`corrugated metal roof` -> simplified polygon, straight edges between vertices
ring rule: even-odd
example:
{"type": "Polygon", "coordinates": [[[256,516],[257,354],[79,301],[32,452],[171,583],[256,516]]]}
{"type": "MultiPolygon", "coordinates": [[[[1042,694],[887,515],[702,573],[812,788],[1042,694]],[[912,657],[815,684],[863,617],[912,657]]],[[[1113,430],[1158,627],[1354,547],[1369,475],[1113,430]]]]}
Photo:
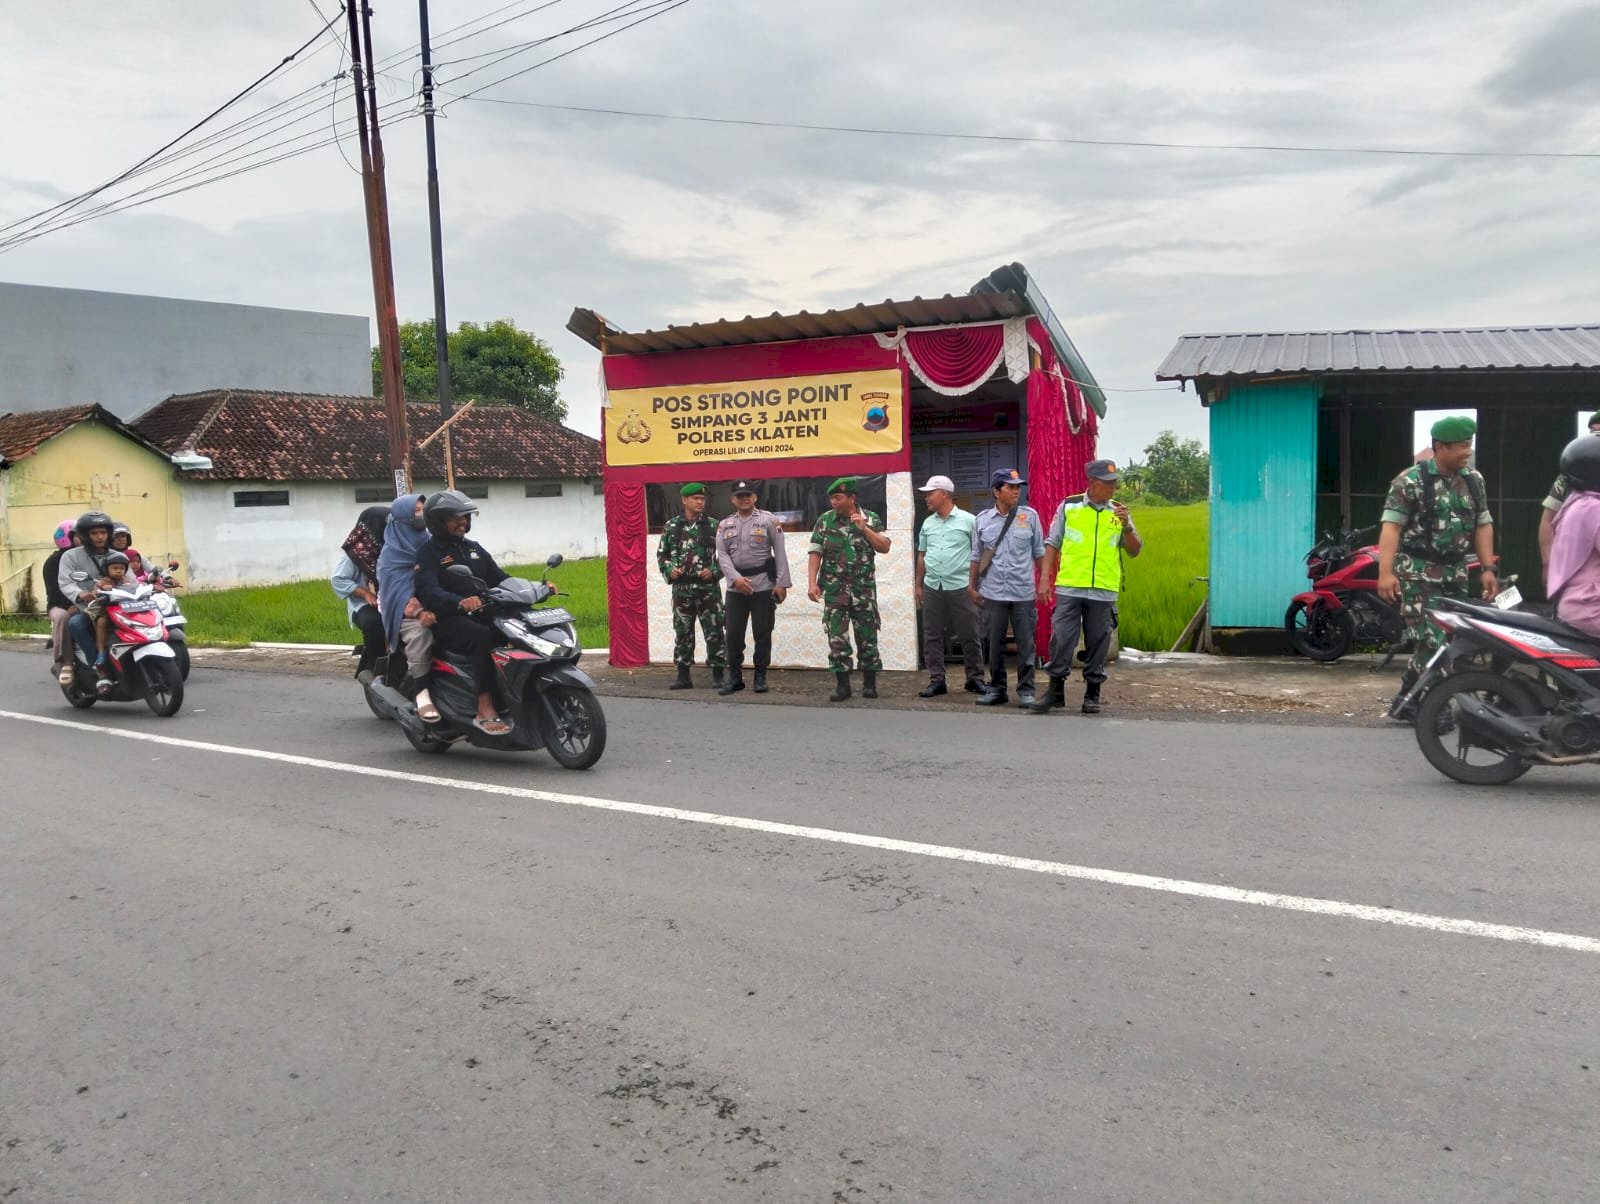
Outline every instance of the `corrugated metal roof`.
{"type": "Polygon", "coordinates": [[[1077,350],[1021,264],[1013,263],[991,273],[968,293],[928,299],[892,300],[814,313],[804,310],[795,313],[727,319],[637,332],[622,331],[590,308],[575,308],[566,326],[570,332],[608,354],[639,354],[889,332],[899,329],[996,320],[1022,316],[1039,316],[1045,323],[1058,356],[1065,361],[1089,402],[1102,417],[1105,413],[1105,397],[1077,350]]]}
{"type": "Polygon", "coordinates": [[[1600,369],[1600,325],[1571,325],[1411,330],[1366,330],[1278,333],[1197,334],[1182,336],[1155,373],[1158,380],[1232,376],[1264,376],[1309,372],[1540,370],[1600,369]]]}

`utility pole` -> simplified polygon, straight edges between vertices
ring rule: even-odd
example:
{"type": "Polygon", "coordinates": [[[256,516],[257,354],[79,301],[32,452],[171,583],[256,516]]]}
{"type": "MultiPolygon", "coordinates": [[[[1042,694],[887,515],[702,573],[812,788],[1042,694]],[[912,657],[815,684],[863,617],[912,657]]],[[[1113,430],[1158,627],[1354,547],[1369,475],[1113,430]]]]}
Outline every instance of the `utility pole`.
{"type": "Polygon", "coordinates": [[[428,195],[439,406],[441,423],[449,419],[452,412],[452,395],[449,359],[439,191],[435,129],[434,82],[430,40],[428,0],[419,0],[420,39],[422,78],[422,109],[425,126],[428,195]]]}
{"type": "Polygon", "coordinates": [[[358,117],[358,127],[372,275],[377,318],[389,454],[396,497],[411,490],[410,454],[396,308],[383,153],[379,128],[369,10],[364,0],[345,0],[350,37],[351,72],[358,117]]]}

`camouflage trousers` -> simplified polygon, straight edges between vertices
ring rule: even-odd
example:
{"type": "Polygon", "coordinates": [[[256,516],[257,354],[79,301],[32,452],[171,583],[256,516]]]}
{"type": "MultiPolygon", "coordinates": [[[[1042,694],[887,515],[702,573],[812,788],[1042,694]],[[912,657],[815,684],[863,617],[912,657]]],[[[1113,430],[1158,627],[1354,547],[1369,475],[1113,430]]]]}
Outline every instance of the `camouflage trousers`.
{"type": "Polygon", "coordinates": [[[1467,598],[1468,574],[1464,564],[1440,565],[1421,561],[1402,553],[1396,557],[1395,568],[1400,590],[1399,605],[1407,639],[1413,642],[1414,650],[1407,667],[1408,674],[1419,674],[1445,639],[1444,631],[1427,616],[1427,608],[1441,597],[1467,598]]]}
{"type": "Polygon", "coordinates": [[[851,668],[850,627],[854,627],[856,666],[863,670],[881,670],[882,664],[878,641],[881,622],[874,593],[855,596],[842,593],[833,596],[823,595],[823,623],[829,649],[829,670],[836,672],[848,672],[851,668]]]}
{"type": "Polygon", "coordinates": [[[714,668],[726,668],[727,660],[722,597],[718,582],[685,586],[675,586],[672,591],[672,605],[674,636],[673,663],[680,665],[694,664],[695,638],[695,624],[698,620],[705,641],[706,664],[714,668]]]}

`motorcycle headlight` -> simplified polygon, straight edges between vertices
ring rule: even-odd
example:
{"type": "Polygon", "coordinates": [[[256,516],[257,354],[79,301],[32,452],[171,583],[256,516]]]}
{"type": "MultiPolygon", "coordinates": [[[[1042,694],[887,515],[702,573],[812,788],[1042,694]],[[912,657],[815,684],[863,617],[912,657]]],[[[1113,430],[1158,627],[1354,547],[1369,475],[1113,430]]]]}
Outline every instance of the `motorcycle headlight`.
{"type": "Polygon", "coordinates": [[[566,651],[566,646],[552,642],[532,633],[528,633],[522,637],[523,642],[532,649],[547,657],[553,657],[566,651]]]}

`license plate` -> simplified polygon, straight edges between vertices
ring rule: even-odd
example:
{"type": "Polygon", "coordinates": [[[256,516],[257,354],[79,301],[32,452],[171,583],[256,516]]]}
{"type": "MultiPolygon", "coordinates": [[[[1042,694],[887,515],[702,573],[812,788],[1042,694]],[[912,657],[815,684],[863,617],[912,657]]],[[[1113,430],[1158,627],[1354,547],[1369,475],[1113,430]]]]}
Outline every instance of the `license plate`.
{"type": "Polygon", "coordinates": [[[533,627],[545,627],[574,622],[573,616],[565,609],[555,608],[551,609],[536,610],[529,613],[527,620],[533,627]]]}
{"type": "Polygon", "coordinates": [[[1513,585],[1500,591],[1493,601],[1496,607],[1507,610],[1513,609],[1521,603],[1522,597],[1517,586],[1513,585]]]}

